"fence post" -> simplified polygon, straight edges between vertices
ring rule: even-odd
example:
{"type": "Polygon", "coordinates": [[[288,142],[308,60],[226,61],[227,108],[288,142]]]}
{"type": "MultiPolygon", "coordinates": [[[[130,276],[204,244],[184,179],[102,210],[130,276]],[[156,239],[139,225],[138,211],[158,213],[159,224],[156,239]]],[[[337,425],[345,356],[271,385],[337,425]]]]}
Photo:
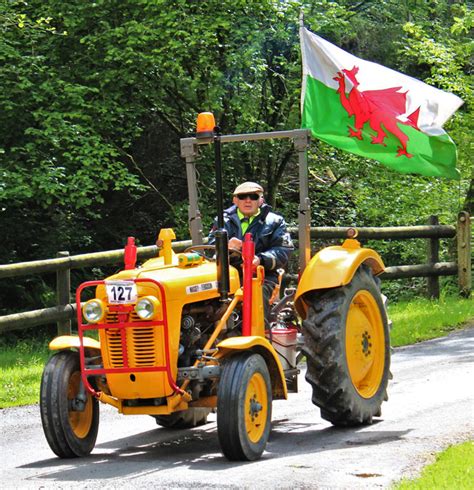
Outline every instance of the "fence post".
{"type": "MultiPolygon", "coordinates": [[[[64,270],[57,271],[56,276],[57,277],[56,288],[57,306],[64,306],[70,304],[70,268],[68,268],[64,270]]],[[[62,320],[57,322],[57,331],[58,335],[71,335],[71,320],[62,320]]],[[[57,253],[57,258],[69,257],[69,251],[61,251],[57,253]]]]}
{"type": "Polygon", "coordinates": [[[471,271],[471,226],[469,213],[466,211],[462,211],[458,214],[457,229],[457,248],[458,278],[459,294],[465,297],[469,297],[471,293],[472,280],[471,271]]]}
{"type": "MultiPolygon", "coordinates": [[[[428,264],[434,264],[439,262],[439,238],[435,237],[427,240],[428,244],[428,264]]],[[[439,276],[432,276],[427,278],[427,293],[429,299],[439,299],[440,294],[439,281],[439,276]]],[[[432,214],[428,219],[428,225],[438,225],[439,223],[438,217],[432,214]]]]}

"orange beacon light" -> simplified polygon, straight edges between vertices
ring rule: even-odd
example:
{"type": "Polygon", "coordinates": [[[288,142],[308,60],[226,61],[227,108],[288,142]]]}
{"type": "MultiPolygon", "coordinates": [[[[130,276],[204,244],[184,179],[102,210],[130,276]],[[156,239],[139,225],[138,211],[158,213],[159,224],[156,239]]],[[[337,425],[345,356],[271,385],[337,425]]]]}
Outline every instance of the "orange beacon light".
{"type": "Polygon", "coordinates": [[[198,114],[197,120],[196,137],[199,138],[208,138],[214,136],[214,129],[216,125],[215,120],[213,113],[209,112],[203,112],[198,114]]]}

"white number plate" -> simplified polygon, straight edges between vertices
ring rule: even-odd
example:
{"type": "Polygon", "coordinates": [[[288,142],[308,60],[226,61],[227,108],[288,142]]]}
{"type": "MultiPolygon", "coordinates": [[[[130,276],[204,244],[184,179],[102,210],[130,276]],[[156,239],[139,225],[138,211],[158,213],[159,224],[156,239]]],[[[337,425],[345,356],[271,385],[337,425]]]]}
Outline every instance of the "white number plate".
{"type": "Polygon", "coordinates": [[[107,281],[106,284],[106,290],[109,304],[128,304],[135,303],[137,299],[137,289],[136,284],[132,281],[107,281]]]}

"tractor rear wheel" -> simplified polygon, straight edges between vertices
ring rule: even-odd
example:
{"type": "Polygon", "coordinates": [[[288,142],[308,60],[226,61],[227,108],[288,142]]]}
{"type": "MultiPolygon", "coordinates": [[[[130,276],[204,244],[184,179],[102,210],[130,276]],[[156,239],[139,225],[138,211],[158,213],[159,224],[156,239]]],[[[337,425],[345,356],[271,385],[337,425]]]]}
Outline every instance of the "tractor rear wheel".
{"type": "Polygon", "coordinates": [[[310,383],[313,389],[312,402],[321,408],[321,416],[335,425],[346,426],[372,423],[372,417],[381,415],[381,404],[388,399],[387,388],[390,372],[390,343],[387,317],[380,291],[369,267],[362,265],[357,271],[349,284],[342,287],[310,293],[305,299],[309,307],[307,317],[303,322],[303,328],[305,343],[303,350],[307,360],[306,380],[310,383]]]}
{"type": "Polygon", "coordinates": [[[191,408],[187,410],[177,412],[167,415],[160,415],[154,416],[156,420],[157,424],[165,428],[182,429],[195,427],[203,425],[207,423],[207,417],[211,410],[211,409],[198,407],[200,408],[191,408]]]}
{"type": "Polygon", "coordinates": [[[98,400],[86,391],[86,400],[82,411],[76,400],[82,384],[79,357],[78,353],[70,351],[62,351],[50,358],[44,369],[41,382],[40,395],[40,409],[43,428],[47,441],[53,452],[61,458],[83,457],[91,453],[96,441],[99,422],[99,413],[98,400]]]}
{"type": "Polygon", "coordinates": [[[230,460],[250,461],[258,459],[265,449],[271,429],[271,419],[272,399],[270,375],[263,357],[259,354],[245,353],[238,353],[224,363],[218,390],[217,425],[219,442],[224,455],[230,460]]]}

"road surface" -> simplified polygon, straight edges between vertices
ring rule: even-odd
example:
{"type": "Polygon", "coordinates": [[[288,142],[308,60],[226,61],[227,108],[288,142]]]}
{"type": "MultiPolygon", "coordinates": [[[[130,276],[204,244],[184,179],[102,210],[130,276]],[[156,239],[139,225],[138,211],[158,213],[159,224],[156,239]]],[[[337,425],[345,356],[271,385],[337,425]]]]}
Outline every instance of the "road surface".
{"type": "Polygon", "coordinates": [[[289,395],[289,401],[276,401],[273,405],[273,427],[267,449],[260,461],[248,463],[230,463],[220,454],[214,414],[210,416],[211,423],[188,431],[159,428],[150,416],[121,416],[110,407],[101,405],[101,420],[97,445],[90,457],[71,460],[59,460],[50,450],[42,432],[38,406],[0,410],[1,430],[1,488],[103,488],[231,488],[383,488],[405,476],[414,477],[425,464],[432,461],[435,453],[454,443],[474,439],[474,327],[453,333],[448,337],[394,350],[392,357],[392,370],[394,378],[389,387],[390,400],[384,404],[382,418],[372,425],[354,429],[336,429],[320,418],[319,411],[311,402],[310,386],[304,381],[304,367],[300,379],[300,393],[289,395]]]}

